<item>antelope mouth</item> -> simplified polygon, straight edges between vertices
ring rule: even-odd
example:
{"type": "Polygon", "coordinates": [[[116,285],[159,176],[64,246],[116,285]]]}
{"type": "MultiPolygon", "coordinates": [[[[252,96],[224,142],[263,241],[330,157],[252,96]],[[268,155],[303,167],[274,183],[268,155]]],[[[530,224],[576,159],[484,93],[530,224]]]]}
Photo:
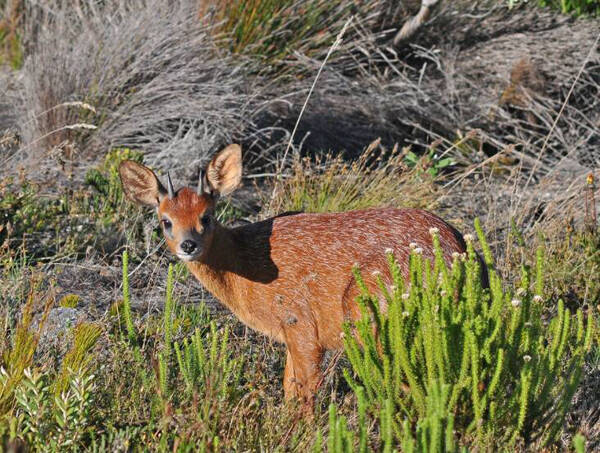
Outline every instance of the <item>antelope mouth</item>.
{"type": "Polygon", "coordinates": [[[194,253],[190,254],[179,252],[176,254],[178,258],[185,262],[188,262],[193,261],[199,258],[200,257],[200,253],[194,253]]]}

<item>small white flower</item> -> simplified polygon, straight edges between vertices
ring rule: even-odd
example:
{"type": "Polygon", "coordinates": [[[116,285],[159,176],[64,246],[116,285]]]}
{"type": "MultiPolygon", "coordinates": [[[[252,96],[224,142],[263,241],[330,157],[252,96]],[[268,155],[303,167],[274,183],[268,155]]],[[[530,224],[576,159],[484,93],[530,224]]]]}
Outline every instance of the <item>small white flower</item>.
{"type": "Polygon", "coordinates": [[[435,227],[433,227],[429,229],[429,233],[432,235],[437,235],[439,233],[439,229],[435,227]]]}
{"type": "Polygon", "coordinates": [[[523,355],[523,359],[526,363],[527,362],[531,361],[532,357],[529,355],[525,355],[524,357],[523,355]]]}
{"type": "Polygon", "coordinates": [[[447,292],[445,290],[441,290],[440,295],[441,297],[445,297],[447,296],[447,292]]]}
{"type": "Polygon", "coordinates": [[[532,327],[532,323],[531,322],[527,322],[523,325],[526,327],[532,327]]]}
{"type": "Polygon", "coordinates": [[[433,308],[433,312],[436,313],[438,313],[439,309],[439,305],[435,305],[433,308]]]}
{"type": "Polygon", "coordinates": [[[473,235],[468,233],[463,236],[465,241],[468,242],[472,242],[474,240],[474,236],[473,235]]]}
{"type": "Polygon", "coordinates": [[[423,253],[423,249],[420,247],[418,247],[413,250],[413,251],[415,254],[420,255],[423,253]]]}
{"type": "Polygon", "coordinates": [[[370,274],[374,277],[379,277],[381,274],[382,273],[378,270],[375,270],[370,274]]]}
{"type": "Polygon", "coordinates": [[[535,296],[534,294],[533,300],[534,302],[539,303],[543,301],[543,297],[540,295],[536,294],[535,296]]]}
{"type": "Polygon", "coordinates": [[[418,246],[418,244],[414,242],[410,242],[412,243],[409,243],[409,248],[412,249],[416,249],[418,246]]]}
{"type": "Polygon", "coordinates": [[[523,296],[526,292],[527,291],[523,288],[518,288],[516,292],[517,295],[519,296],[523,296]]]}
{"type": "Polygon", "coordinates": [[[521,300],[515,298],[513,299],[512,299],[511,303],[514,308],[518,308],[521,304],[521,300]]]}
{"type": "Polygon", "coordinates": [[[401,297],[404,300],[408,300],[410,296],[410,294],[408,293],[403,293],[401,297]]]}
{"type": "Polygon", "coordinates": [[[404,311],[402,314],[404,318],[405,317],[406,318],[410,316],[410,313],[408,311],[404,311]]]}
{"type": "Polygon", "coordinates": [[[393,249],[388,247],[388,248],[385,249],[385,254],[393,254],[394,252],[394,250],[393,249]]]}
{"type": "Polygon", "coordinates": [[[395,285],[391,285],[389,288],[389,290],[393,293],[395,293],[397,290],[397,286],[395,285]]]}
{"type": "Polygon", "coordinates": [[[455,251],[452,254],[452,258],[455,259],[459,258],[460,257],[460,253],[455,251]]]}

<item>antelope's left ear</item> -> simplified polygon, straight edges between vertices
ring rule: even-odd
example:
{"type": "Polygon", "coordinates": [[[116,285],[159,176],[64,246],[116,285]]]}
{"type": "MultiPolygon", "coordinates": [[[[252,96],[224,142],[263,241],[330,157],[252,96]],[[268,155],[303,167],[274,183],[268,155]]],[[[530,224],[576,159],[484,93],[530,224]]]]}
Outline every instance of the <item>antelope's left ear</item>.
{"type": "Polygon", "coordinates": [[[242,156],[240,144],[231,144],[216,154],[207,166],[206,170],[200,178],[199,193],[205,192],[214,195],[225,196],[234,191],[241,182],[242,170],[242,156]]]}

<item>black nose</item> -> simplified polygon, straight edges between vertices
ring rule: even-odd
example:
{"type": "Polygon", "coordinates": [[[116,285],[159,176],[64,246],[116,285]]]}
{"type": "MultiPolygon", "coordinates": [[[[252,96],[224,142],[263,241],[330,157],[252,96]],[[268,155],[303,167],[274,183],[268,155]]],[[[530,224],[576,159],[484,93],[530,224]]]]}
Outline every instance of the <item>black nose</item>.
{"type": "Polygon", "coordinates": [[[196,250],[197,246],[195,242],[191,240],[185,240],[185,241],[181,243],[180,247],[185,253],[190,254],[194,252],[196,250]]]}

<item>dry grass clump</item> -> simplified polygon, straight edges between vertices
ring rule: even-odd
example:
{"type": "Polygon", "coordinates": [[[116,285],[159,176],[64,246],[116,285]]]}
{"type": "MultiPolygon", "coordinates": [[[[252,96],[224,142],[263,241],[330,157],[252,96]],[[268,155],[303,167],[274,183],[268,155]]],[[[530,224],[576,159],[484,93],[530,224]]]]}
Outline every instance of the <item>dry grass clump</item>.
{"type": "Polygon", "coordinates": [[[200,160],[217,146],[251,131],[255,93],[244,78],[242,62],[233,63],[227,52],[215,44],[211,29],[199,21],[197,15],[197,2],[190,0],[171,2],[160,0],[124,2],[113,0],[98,4],[79,1],[66,2],[53,1],[43,7],[29,3],[24,18],[31,48],[23,69],[22,109],[27,113],[19,119],[24,145],[14,159],[46,154],[51,147],[70,157],[83,151],[89,156],[100,150],[120,146],[144,150],[150,163],[173,167],[185,163],[186,167],[200,160]]]}
{"type": "Polygon", "coordinates": [[[375,140],[356,160],[348,161],[339,155],[325,154],[314,158],[295,156],[291,165],[290,174],[279,180],[274,180],[269,191],[274,195],[266,204],[266,213],[272,215],[287,211],[328,212],[336,212],[382,206],[406,206],[428,208],[434,208],[436,189],[433,179],[425,170],[424,159],[411,169],[405,161],[409,148],[400,150],[396,145],[391,151],[380,145],[380,140],[375,140]]]}
{"type": "MultiPolygon", "coordinates": [[[[28,4],[24,17],[28,56],[23,73],[22,100],[18,107],[25,145],[10,161],[47,153],[49,147],[68,158],[84,150],[90,153],[106,146],[123,146],[145,150],[149,164],[178,169],[191,180],[198,165],[218,146],[241,137],[253,163],[271,161],[295,123],[314,74],[337,33],[352,12],[355,16],[342,44],[329,61],[304,114],[296,136],[309,150],[360,150],[378,136],[388,148],[395,142],[419,150],[438,138],[452,143],[461,132],[476,127],[481,130],[481,150],[489,156],[515,143],[515,154],[523,166],[544,173],[565,157],[593,166],[598,114],[597,55],[585,62],[587,51],[593,47],[597,26],[593,21],[560,22],[556,13],[525,6],[510,10],[506,5],[445,1],[426,26],[413,40],[393,48],[389,40],[413,9],[413,3],[304,0],[269,2],[162,0],[123,2],[111,0],[98,5],[74,0],[67,7],[56,1],[47,9],[28,4]],[[518,65],[527,61],[530,77],[518,78],[518,65]],[[555,128],[551,127],[566,99],[565,107],[555,128]],[[94,111],[72,103],[84,100],[94,111]],[[544,154],[536,158],[547,136],[544,154]],[[275,77],[283,72],[294,77],[275,77]]],[[[473,158],[456,149],[455,157],[473,158]]]]}
{"type": "MultiPolygon", "coordinates": [[[[599,165],[596,150],[600,86],[598,82],[597,20],[562,21],[559,14],[528,5],[510,10],[504,5],[475,2],[441,2],[439,10],[416,37],[396,50],[382,44],[371,56],[386,59],[386,65],[363,65],[357,76],[350,77],[342,70],[325,70],[312,97],[297,134],[308,148],[325,149],[355,149],[364,147],[376,136],[382,137],[384,144],[416,145],[414,149],[425,149],[433,140],[446,140],[451,144],[461,132],[476,128],[480,130],[481,151],[488,157],[511,145],[515,146],[514,155],[523,167],[545,174],[563,159],[571,159],[588,166],[599,165]],[[530,71],[519,71],[518,65],[526,61],[530,71]],[[556,125],[552,127],[564,102],[564,108],[556,125]],[[537,158],[548,136],[543,154],[537,158]]],[[[298,95],[286,97],[290,104],[273,110],[269,121],[288,129],[293,126],[309,82],[295,80],[292,84],[298,95]]],[[[473,160],[480,147],[475,145],[469,154],[455,153],[457,157],[473,160]]],[[[315,61],[306,58],[302,63],[316,67],[315,61]]]]}

